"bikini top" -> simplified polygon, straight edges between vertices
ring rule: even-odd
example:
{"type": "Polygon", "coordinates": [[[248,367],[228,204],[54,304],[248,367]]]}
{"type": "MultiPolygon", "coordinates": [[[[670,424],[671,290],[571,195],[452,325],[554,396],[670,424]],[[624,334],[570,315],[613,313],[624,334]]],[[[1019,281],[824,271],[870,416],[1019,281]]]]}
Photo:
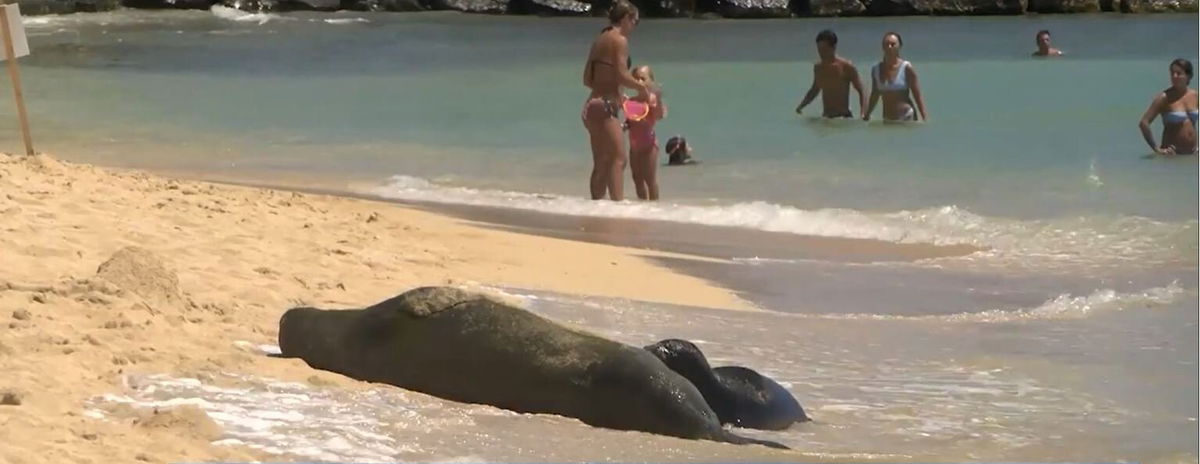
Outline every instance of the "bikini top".
{"type": "Polygon", "coordinates": [[[1196,110],[1192,110],[1188,111],[1170,111],[1162,113],[1162,115],[1164,122],[1175,124],[1182,123],[1188,120],[1195,124],[1200,117],[1200,113],[1196,110]]]}
{"type": "Polygon", "coordinates": [[[891,81],[884,82],[881,77],[881,72],[880,67],[882,63],[876,64],[872,69],[872,75],[875,86],[883,91],[903,91],[909,89],[906,79],[906,72],[910,64],[908,61],[902,60],[899,66],[895,76],[891,81]]]}

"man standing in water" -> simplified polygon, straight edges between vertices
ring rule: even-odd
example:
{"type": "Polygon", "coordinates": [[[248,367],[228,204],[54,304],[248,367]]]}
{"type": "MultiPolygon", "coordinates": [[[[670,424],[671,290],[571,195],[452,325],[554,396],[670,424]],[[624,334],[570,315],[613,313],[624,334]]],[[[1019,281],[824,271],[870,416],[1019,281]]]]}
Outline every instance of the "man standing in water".
{"type": "Polygon", "coordinates": [[[1063,55],[1062,51],[1050,46],[1050,32],[1047,30],[1042,30],[1037,33],[1035,37],[1037,45],[1037,51],[1033,52],[1033,56],[1042,57],[1054,57],[1063,55]]]}
{"type": "Polygon", "coordinates": [[[816,37],[817,49],[821,60],[813,66],[814,75],[812,85],[796,110],[798,114],[815,99],[818,93],[822,94],[823,106],[822,116],[828,118],[852,118],[853,115],[849,107],[849,88],[852,84],[859,96],[861,112],[866,109],[866,99],[858,72],[852,62],[837,55],[836,50],[838,38],[832,30],[823,30],[816,37]]]}

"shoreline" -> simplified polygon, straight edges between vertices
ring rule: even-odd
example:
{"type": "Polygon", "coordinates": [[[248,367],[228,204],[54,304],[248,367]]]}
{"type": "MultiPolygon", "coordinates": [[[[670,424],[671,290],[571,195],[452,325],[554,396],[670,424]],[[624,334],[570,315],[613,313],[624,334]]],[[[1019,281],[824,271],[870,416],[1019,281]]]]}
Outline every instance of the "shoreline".
{"type": "Polygon", "coordinates": [[[933,259],[963,257],[986,249],[970,245],[901,244],[873,239],[816,236],[733,227],[644,219],[580,216],[514,208],[392,199],[362,192],[373,182],[364,178],[346,179],[302,173],[254,173],[247,175],[234,175],[200,171],[168,171],[171,176],[221,184],[347,197],[411,208],[465,221],[473,226],[492,230],[619,247],[644,253],[643,257],[674,272],[697,278],[726,289],[757,308],[769,311],[791,312],[796,292],[778,291],[789,286],[787,276],[758,272],[738,260],[806,262],[834,265],[904,264],[933,259]]]}
{"type": "Polygon", "coordinates": [[[655,256],[689,257],[493,230],[397,204],[173,179],[144,171],[115,169],[58,161],[42,154],[31,158],[0,155],[0,257],[0,318],[4,332],[0,347],[0,457],[28,464],[68,462],[172,462],[272,460],[270,455],[240,446],[213,446],[221,428],[194,406],[150,411],[126,409],[105,410],[106,420],[85,413],[88,400],[102,394],[122,394],[137,375],[159,374],[212,380],[227,371],[323,387],[367,388],[371,385],[310,368],[301,361],[270,358],[247,347],[275,343],[278,319],[285,309],[303,304],[329,308],[363,307],[421,285],[456,285],[488,290],[497,286],[731,310],[756,310],[751,304],[706,281],[674,272],[650,261],[655,256]]]}
{"type": "Polygon", "coordinates": [[[773,232],[748,228],[636,218],[580,216],[516,208],[395,199],[361,191],[375,182],[365,176],[342,178],[295,172],[264,171],[240,175],[207,171],[149,169],[174,178],[251,188],[257,188],[350,198],[397,205],[466,221],[475,226],[510,232],[663,253],[662,258],[679,258],[721,263],[737,258],[757,258],[791,260],[817,260],[847,263],[902,262],[965,256],[985,249],[972,245],[939,245],[920,243],[902,244],[873,239],[807,235],[785,232],[773,232]]]}

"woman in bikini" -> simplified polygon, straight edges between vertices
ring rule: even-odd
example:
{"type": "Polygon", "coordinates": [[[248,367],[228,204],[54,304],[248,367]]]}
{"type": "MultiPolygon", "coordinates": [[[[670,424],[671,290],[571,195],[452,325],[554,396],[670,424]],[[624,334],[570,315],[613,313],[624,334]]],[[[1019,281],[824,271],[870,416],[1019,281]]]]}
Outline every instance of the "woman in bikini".
{"type": "Polygon", "coordinates": [[[1197,120],[1200,115],[1197,91],[1188,87],[1194,73],[1193,64],[1188,60],[1179,57],[1169,64],[1171,87],[1159,93],[1153,100],[1139,122],[1139,127],[1145,140],[1155,153],[1166,156],[1197,153],[1197,120]],[[1161,114],[1163,122],[1162,145],[1156,144],[1150,125],[1161,114]]]}
{"type": "Polygon", "coordinates": [[[638,9],[626,0],[616,0],[609,12],[610,25],[606,27],[593,43],[583,72],[583,82],[591,91],[584,105],[582,113],[583,123],[589,134],[594,166],[589,180],[592,200],[602,199],[607,191],[611,200],[618,201],[623,199],[623,171],[626,161],[621,124],[618,119],[624,97],[621,91],[622,87],[634,89],[643,97],[647,95],[647,87],[632,77],[628,68],[628,35],[639,21],[638,9]]]}
{"type": "Polygon", "coordinates": [[[649,66],[639,66],[633,71],[633,76],[649,88],[648,98],[643,100],[635,96],[632,100],[644,103],[648,106],[646,115],[637,115],[627,114],[627,126],[629,131],[630,165],[638,199],[656,201],[659,197],[659,193],[656,174],[659,149],[654,128],[657,121],[666,117],[666,106],[661,97],[662,95],[659,85],[655,82],[653,72],[649,66]]]}
{"type": "Polygon", "coordinates": [[[868,109],[863,113],[863,120],[868,121],[879,100],[883,100],[882,113],[885,121],[916,121],[918,112],[921,120],[928,121],[926,110],[916,72],[911,63],[900,58],[902,39],[898,33],[888,31],[883,38],[883,60],[872,68],[872,87],[868,109]]]}

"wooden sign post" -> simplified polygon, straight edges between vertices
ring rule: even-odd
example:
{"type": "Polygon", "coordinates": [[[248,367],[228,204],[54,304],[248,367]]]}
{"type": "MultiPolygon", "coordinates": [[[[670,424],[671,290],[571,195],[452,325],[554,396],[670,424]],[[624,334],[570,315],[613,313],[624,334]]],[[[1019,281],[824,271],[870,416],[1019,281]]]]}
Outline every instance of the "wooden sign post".
{"type": "Polygon", "coordinates": [[[28,45],[20,15],[19,4],[0,4],[0,29],[2,29],[4,48],[4,58],[12,81],[15,101],[27,156],[34,156],[32,141],[22,91],[17,58],[28,55],[29,53],[28,45]]]}

